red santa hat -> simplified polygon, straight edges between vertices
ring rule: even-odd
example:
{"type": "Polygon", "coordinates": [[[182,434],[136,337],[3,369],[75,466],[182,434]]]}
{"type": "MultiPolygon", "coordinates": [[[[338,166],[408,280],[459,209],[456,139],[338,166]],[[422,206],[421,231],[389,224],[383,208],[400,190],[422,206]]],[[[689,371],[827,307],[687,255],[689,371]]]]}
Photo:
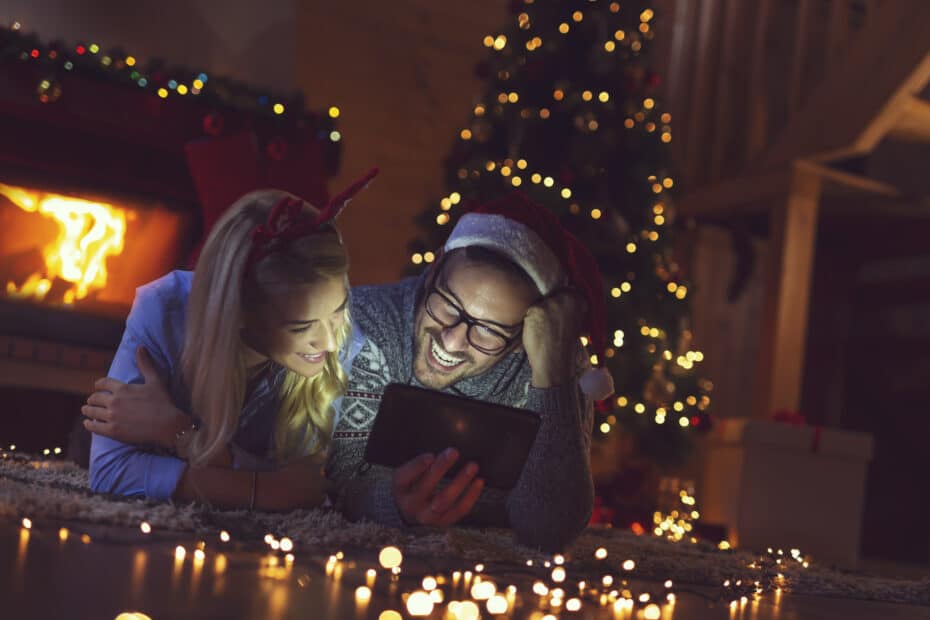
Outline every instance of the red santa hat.
{"type": "MultiPolygon", "coordinates": [[[[494,250],[509,258],[529,275],[542,295],[547,295],[566,285],[580,292],[587,303],[586,329],[592,350],[601,362],[606,351],[605,300],[601,276],[594,257],[581,241],[567,231],[551,211],[533,202],[522,191],[515,191],[495,201],[469,209],[458,221],[444,246],[445,251],[472,246],[479,246],[494,250]]],[[[605,368],[586,371],[579,380],[582,390],[594,400],[601,400],[613,394],[613,380],[605,368]]]]}

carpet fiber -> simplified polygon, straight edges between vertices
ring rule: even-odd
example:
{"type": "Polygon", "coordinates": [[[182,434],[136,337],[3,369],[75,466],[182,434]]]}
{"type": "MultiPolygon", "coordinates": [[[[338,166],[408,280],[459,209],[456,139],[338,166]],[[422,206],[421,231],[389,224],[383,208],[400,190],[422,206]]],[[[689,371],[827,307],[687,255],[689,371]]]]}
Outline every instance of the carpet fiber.
{"type": "MultiPolygon", "coordinates": [[[[508,530],[410,528],[400,530],[369,523],[351,523],[329,510],[300,510],[287,514],[247,513],[243,511],[221,511],[202,506],[95,495],[87,489],[87,471],[64,461],[33,460],[21,455],[8,455],[0,460],[0,519],[10,522],[29,517],[41,528],[66,523],[138,527],[145,520],[156,530],[180,535],[213,536],[221,529],[229,530],[238,540],[260,540],[268,532],[292,538],[302,551],[318,550],[321,556],[339,549],[378,549],[390,543],[401,547],[406,555],[460,562],[463,567],[476,562],[492,563],[500,570],[525,568],[526,560],[543,561],[547,557],[514,543],[508,530]]],[[[789,559],[776,567],[772,557],[738,550],[720,551],[708,544],[674,543],[650,536],[636,536],[627,531],[589,527],[565,554],[575,573],[596,575],[604,572],[604,564],[594,560],[594,550],[604,547],[615,570],[624,559],[635,560],[635,578],[720,588],[721,599],[734,594],[721,588],[724,581],[751,583],[758,581],[766,590],[777,584],[795,593],[925,605],[930,605],[930,582],[884,578],[820,566],[814,557],[808,569],[789,559]]]]}

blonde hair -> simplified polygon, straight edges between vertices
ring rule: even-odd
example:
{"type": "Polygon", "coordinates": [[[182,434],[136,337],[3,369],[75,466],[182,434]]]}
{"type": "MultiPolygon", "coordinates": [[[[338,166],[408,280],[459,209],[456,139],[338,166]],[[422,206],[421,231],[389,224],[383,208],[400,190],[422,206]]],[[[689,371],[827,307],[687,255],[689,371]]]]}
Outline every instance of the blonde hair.
{"type": "MultiPolygon", "coordinates": [[[[247,194],[234,203],[216,224],[206,241],[196,265],[188,306],[181,366],[185,384],[190,392],[192,413],[201,421],[201,429],[192,437],[187,457],[193,467],[205,465],[231,440],[238,427],[238,419],[244,405],[248,378],[241,332],[247,313],[274,296],[298,286],[339,278],[347,282],[348,260],[338,230],[329,226],[316,233],[282,245],[253,265],[247,266],[255,226],[266,222],[273,207],[280,199],[293,196],[279,190],[262,190],[247,194]]],[[[332,402],[345,390],[346,378],[336,354],[327,352],[323,372],[308,378],[286,369],[279,393],[280,405],[274,428],[275,456],[279,462],[327,448],[332,430],[332,402]]],[[[337,335],[337,347],[341,348],[349,332],[349,317],[347,307],[343,327],[337,335]]],[[[303,212],[310,217],[318,210],[303,202],[303,212]]]]}

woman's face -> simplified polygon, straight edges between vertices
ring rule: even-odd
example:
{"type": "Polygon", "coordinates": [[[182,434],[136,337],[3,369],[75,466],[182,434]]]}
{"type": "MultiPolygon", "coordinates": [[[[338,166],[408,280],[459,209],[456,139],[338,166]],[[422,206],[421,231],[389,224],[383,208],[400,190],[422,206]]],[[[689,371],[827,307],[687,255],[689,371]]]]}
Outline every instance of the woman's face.
{"type": "Polygon", "coordinates": [[[349,295],[343,278],[334,278],[315,283],[296,287],[288,292],[271,298],[254,312],[247,313],[242,337],[244,342],[257,356],[250,355],[247,364],[252,365],[268,359],[302,376],[311,377],[322,372],[328,353],[336,352],[338,345],[338,335],[343,328],[349,295]]]}

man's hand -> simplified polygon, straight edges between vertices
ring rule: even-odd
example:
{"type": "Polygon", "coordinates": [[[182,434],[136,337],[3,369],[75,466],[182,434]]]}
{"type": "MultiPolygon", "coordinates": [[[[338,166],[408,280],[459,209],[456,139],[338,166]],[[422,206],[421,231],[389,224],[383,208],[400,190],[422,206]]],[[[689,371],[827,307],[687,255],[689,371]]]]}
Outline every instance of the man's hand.
{"type": "Polygon", "coordinates": [[[125,383],[106,377],[95,381],[95,391],[80,410],[87,419],[83,422],[88,431],[128,443],[154,443],[166,447],[172,447],[178,431],[191,423],[190,419],[174,405],[148,353],[142,346],[136,351],[136,362],[145,382],[138,385],[125,383]]]}
{"type": "Polygon", "coordinates": [[[440,490],[437,486],[439,482],[460,457],[456,449],[449,448],[436,457],[431,454],[422,455],[396,469],[393,475],[393,495],[403,518],[410,524],[448,526],[457,522],[469,513],[477,501],[484,486],[484,480],[476,477],[479,469],[475,463],[468,463],[449,484],[440,490]]]}
{"type": "Polygon", "coordinates": [[[542,300],[528,309],[524,319],[522,343],[532,370],[532,386],[539,388],[546,388],[558,385],[573,377],[576,360],[576,352],[587,305],[577,292],[567,289],[562,289],[542,300]]]}

